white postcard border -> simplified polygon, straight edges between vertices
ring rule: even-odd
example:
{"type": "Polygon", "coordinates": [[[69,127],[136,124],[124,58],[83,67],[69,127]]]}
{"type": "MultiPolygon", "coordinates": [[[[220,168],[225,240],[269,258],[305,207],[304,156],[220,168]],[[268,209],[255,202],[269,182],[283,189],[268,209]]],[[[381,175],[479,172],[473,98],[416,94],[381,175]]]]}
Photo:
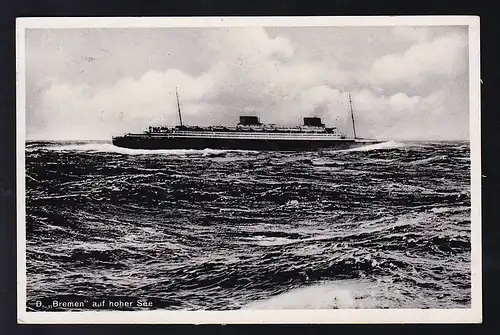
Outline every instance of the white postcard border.
{"type": "Polygon", "coordinates": [[[481,233],[481,165],[480,108],[479,17],[469,16],[371,16],[363,17],[345,16],[343,17],[195,17],[148,17],[52,18],[17,18],[16,23],[16,82],[17,130],[16,134],[17,190],[17,303],[18,323],[117,323],[121,324],[140,323],[203,324],[264,323],[313,324],[336,323],[482,323],[482,276],[481,233]],[[40,312],[26,312],[26,269],[25,150],[26,133],[25,126],[25,29],[34,28],[110,28],[209,27],[240,27],[263,26],[267,27],[290,26],[424,26],[469,25],[469,79],[471,174],[471,307],[467,309],[350,309],[324,310],[247,310],[225,311],[130,311],[40,312]]]}

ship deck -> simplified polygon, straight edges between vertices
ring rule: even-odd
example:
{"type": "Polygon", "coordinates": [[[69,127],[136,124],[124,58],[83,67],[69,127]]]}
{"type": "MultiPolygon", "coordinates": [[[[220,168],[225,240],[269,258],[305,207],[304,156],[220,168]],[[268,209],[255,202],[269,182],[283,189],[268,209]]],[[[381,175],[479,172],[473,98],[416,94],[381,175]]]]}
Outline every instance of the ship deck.
{"type": "Polygon", "coordinates": [[[227,139],[236,140],[240,139],[245,140],[249,140],[253,139],[258,140],[310,140],[315,141],[319,140],[332,141],[338,140],[339,141],[348,141],[353,139],[342,138],[339,134],[319,133],[292,133],[252,132],[212,132],[208,131],[204,132],[194,131],[176,131],[174,132],[168,132],[148,133],[138,134],[130,133],[125,135],[125,137],[138,138],[163,138],[167,139],[172,138],[194,138],[227,139]]]}

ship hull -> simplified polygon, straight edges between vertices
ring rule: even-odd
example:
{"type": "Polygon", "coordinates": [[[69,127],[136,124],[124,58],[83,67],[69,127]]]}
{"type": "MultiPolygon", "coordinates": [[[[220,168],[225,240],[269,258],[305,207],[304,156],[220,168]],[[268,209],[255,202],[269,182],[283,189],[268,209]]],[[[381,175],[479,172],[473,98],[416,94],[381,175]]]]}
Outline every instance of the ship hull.
{"type": "Polygon", "coordinates": [[[334,139],[330,140],[282,139],[234,139],[212,138],[186,138],[164,137],[123,136],[119,137],[114,137],[112,142],[115,146],[133,149],[146,149],[150,150],[173,149],[215,149],[238,150],[257,150],[280,151],[315,150],[326,148],[339,150],[352,148],[381,143],[381,141],[374,140],[334,139]]]}

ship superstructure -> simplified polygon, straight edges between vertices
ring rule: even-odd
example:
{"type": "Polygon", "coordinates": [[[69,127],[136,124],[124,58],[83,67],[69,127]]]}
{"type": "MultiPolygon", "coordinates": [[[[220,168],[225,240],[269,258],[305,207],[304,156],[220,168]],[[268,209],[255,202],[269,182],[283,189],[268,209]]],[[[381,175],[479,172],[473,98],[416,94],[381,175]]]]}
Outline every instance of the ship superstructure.
{"type": "Polygon", "coordinates": [[[340,149],[356,147],[369,144],[381,143],[376,140],[360,139],[356,137],[355,122],[351,98],[349,94],[350,110],[353,129],[353,137],[349,138],[335,127],[326,127],[320,117],[303,117],[303,125],[291,126],[279,126],[275,124],[263,124],[257,116],[244,115],[239,117],[239,123],[234,126],[189,126],[183,124],[178,91],[176,90],[177,105],[179,120],[179,125],[174,127],[158,126],[151,126],[142,133],[129,133],[122,136],[113,137],[113,144],[120,147],[139,149],[203,149],[207,148],[216,149],[277,150],[308,150],[324,148],[335,148],[340,149]]]}

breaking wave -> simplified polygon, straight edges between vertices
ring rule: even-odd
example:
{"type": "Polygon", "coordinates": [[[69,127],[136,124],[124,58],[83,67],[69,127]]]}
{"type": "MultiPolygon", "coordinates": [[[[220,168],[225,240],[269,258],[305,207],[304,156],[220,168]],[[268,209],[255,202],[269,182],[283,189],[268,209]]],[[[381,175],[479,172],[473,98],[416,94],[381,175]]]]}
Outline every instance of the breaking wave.
{"type": "Polygon", "coordinates": [[[114,296],[149,299],[157,309],[186,310],[361,308],[470,308],[470,163],[467,143],[405,143],[390,142],[339,152],[246,152],[218,150],[173,150],[157,151],[122,149],[107,143],[28,143],[26,151],[26,179],[27,295],[29,308],[37,310],[37,300],[81,296],[94,298],[114,296]]]}
{"type": "Polygon", "coordinates": [[[235,153],[249,153],[254,154],[259,152],[257,151],[243,150],[231,150],[205,149],[201,150],[191,149],[170,149],[160,150],[138,149],[133,149],[118,147],[110,143],[81,143],[77,144],[69,144],[45,146],[43,148],[37,147],[29,147],[26,151],[44,150],[68,152],[84,152],[107,153],[113,153],[127,155],[163,155],[188,156],[192,155],[210,157],[222,156],[226,153],[232,152],[235,153]]]}
{"type": "Polygon", "coordinates": [[[342,152],[354,152],[359,151],[363,152],[364,151],[381,150],[385,150],[405,147],[405,144],[401,142],[398,142],[390,140],[385,142],[354,148],[343,150],[339,150],[342,152]]]}
{"type": "Polygon", "coordinates": [[[371,308],[370,304],[374,304],[377,302],[373,301],[362,306],[360,300],[356,300],[357,296],[360,292],[361,285],[342,283],[344,284],[324,283],[293,289],[289,291],[272,297],[247,304],[243,309],[254,309],[258,310],[267,309],[271,310],[288,309],[337,309],[361,307],[366,308],[371,308]]]}

